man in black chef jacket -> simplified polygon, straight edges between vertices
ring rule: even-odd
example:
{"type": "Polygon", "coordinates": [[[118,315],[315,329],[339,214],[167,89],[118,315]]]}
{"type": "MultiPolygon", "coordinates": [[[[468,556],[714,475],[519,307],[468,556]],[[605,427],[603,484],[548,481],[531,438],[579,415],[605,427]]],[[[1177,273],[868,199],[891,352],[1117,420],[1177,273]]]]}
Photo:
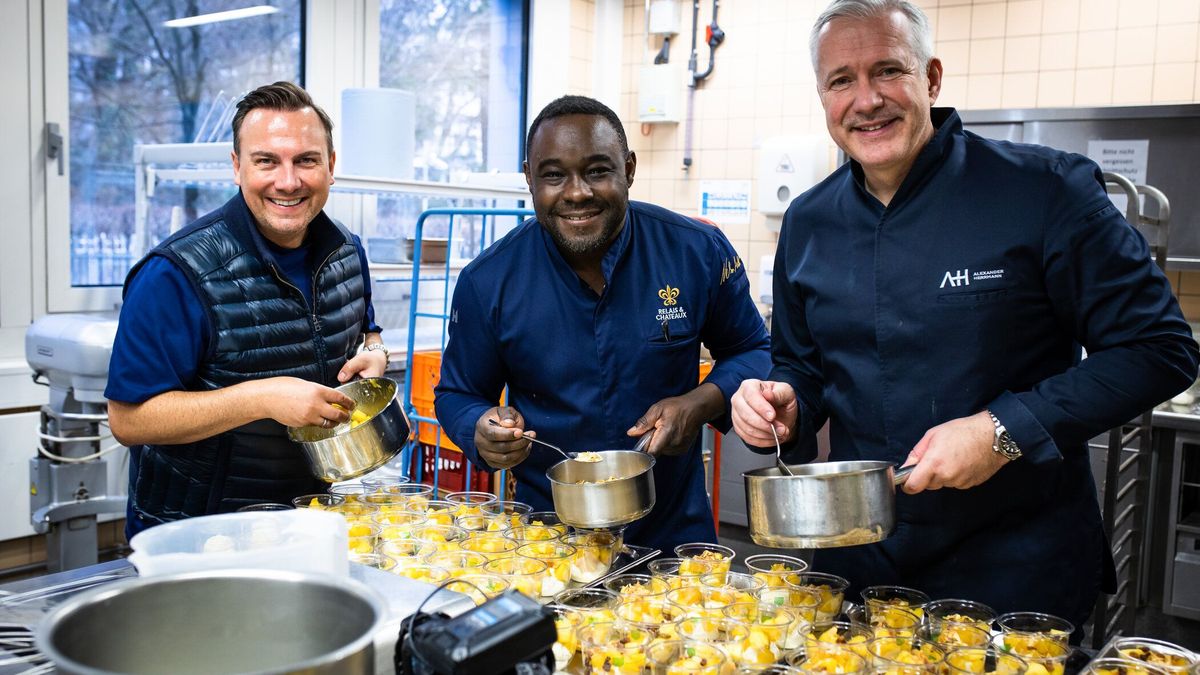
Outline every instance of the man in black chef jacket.
{"type": "Polygon", "coordinates": [[[1197,374],[1197,346],[1164,275],[1153,265],[1146,243],[1108,200],[1099,168],[1085,157],[1036,146],[990,141],[965,131],[954,108],[932,108],[941,88],[942,64],[933,56],[929,25],[922,11],[905,0],[837,0],[817,19],[809,43],[829,133],[851,160],[795,201],[784,216],[774,273],[773,369],[767,381],[747,380],[732,400],[734,429],[751,445],[773,447],[772,423],[797,460],[814,458],[814,432],[829,420],[832,460],[880,459],[916,467],[897,499],[897,528],[879,544],[817,551],[813,568],[846,576],[856,586],[902,583],[938,597],[973,598],[1001,611],[1038,609],[1084,624],[1100,590],[1114,591],[1115,574],[1102,527],[1085,441],[1190,386],[1197,374]]]}

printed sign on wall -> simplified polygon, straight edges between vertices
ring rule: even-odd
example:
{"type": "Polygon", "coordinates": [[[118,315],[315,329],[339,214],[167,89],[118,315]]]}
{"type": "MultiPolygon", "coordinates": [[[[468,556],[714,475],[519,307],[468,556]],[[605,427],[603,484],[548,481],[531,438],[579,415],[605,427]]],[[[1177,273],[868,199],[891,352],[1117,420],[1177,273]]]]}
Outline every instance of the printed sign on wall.
{"type": "Polygon", "coordinates": [[[750,224],[751,180],[702,180],[699,184],[699,215],[722,225],[750,224]]]}

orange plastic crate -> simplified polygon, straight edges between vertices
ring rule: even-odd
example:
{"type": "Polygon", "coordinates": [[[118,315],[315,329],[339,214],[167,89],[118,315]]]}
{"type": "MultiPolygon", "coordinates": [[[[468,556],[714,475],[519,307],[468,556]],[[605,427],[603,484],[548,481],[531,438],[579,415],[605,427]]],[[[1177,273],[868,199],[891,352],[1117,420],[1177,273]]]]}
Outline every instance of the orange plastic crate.
{"type": "Polygon", "coordinates": [[[433,485],[435,467],[438,469],[436,487],[443,491],[461,491],[466,489],[466,472],[471,471],[470,491],[492,492],[493,474],[474,467],[466,460],[460,450],[452,450],[443,445],[439,457],[434,446],[420,444],[420,453],[414,453],[414,462],[420,462],[422,471],[422,479],[425,484],[433,485]]]}

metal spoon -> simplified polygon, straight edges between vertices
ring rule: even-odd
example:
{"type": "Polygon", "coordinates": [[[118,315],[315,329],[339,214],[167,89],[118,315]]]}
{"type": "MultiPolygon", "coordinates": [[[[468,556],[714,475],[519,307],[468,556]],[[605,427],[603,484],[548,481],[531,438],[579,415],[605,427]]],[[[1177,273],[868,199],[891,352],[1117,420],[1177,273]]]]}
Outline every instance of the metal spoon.
{"type": "MultiPolygon", "coordinates": [[[[563,455],[566,459],[578,461],[578,453],[565,451],[557,446],[530,436],[525,436],[523,437],[531,442],[540,444],[556,451],[563,455]]],[[[501,427],[502,425],[489,417],[488,421],[491,426],[501,427]]]]}
{"type": "Polygon", "coordinates": [[[784,463],[781,457],[781,448],[777,433],[772,422],[770,426],[775,441],[776,449],[776,455],[775,459],[777,467],[781,473],[788,476],[792,476],[794,475],[786,463],[784,463]]]}

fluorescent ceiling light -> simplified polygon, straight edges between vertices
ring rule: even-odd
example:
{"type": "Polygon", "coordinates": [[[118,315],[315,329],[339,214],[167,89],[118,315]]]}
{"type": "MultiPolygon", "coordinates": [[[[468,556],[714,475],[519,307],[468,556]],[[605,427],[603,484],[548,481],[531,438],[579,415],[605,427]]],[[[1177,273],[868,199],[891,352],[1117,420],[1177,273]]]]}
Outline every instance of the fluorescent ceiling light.
{"type": "Polygon", "coordinates": [[[280,11],[278,7],[266,5],[261,5],[238,9],[198,15],[164,21],[163,26],[174,28],[179,28],[239,19],[272,14],[280,11]]]}

